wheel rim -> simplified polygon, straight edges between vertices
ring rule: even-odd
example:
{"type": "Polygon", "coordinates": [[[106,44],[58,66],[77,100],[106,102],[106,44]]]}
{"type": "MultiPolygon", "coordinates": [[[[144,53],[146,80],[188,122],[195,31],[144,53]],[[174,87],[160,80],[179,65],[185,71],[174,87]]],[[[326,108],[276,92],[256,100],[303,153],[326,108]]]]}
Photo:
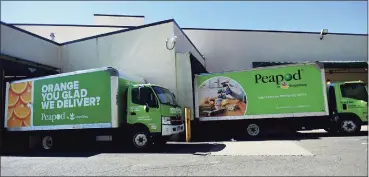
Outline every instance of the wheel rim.
{"type": "Polygon", "coordinates": [[[138,133],[140,134],[136,134],[134,137],[134,143],[136,147],[142,147],[146,146],[146,145],[148,141],[148,139],[146,135],[142,133],[138,133]]]}
{"type": "Polygon", "coordinates": [[[53,143],[52,137],[48,136],[47,136],[43,138],[42,143],[44,149],[50,149],[52,147],[53,143]]]}
{"type": "Polygon", "coordinates": [[[254,124],[250,124],[247,129],[248,134],[252,136],[255,136],[259,134],[260,130],[258,125],[254,124]]]}
{"type": "Polygon", "coordinates": [[[354,121],[350,120],[346,120],[342,122],[341,127],[343,131],[348,132],[353,132],[355,131],[357,127],[354,121]]]}

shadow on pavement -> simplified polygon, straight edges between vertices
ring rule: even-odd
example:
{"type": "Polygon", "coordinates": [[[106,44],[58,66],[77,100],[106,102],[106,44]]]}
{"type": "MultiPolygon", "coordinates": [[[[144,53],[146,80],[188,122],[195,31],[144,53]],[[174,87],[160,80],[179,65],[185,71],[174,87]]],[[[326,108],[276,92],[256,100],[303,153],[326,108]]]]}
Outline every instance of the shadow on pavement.
{"type": "Polygon", "coordinates": [[[226,146],[223,144],[199,143],[182,143],[184,142],[177,143],[169,142],[165,145],[140,152],[126,147],[116,146],[112,144],[108,143],[103,143],[97,142],[92,146],[86,147],[68,148],[64,148],[61,150],[56,150],[53,152],[42,152],[10,153],[2,153],[1,156],[26,157],[89,157],[97,155],[102,153],[106,154],[108,153],[112,153],[119,154],[117,153],[126,154],[184,154],[205,155],[209,152],[214,152],[223,150],[226,146]]]}
{"type": "MultiPolygon", "coordinates": [[[[323,137],[349,137],[346,135],[331,134],[324,131],[315,132],[313,131],[304,131],[306,132],[282,133],[271,134],[259,138],[235,137],[223,133],[219,135],[214,134],[210,137],[205,137],[192,139],[192,143],[178,142],[170,142],[163,146],[158,147],[142,152],[138,152],[124,146],[125,145],[118,146],[108,143],[97,142],[89,144],[84,144],[76,146],[68,145],[54,152],[33,152],[21,153],[17,152],[13,153],[1,153],[1,156],[37,157],[89,157],[101,154],[107,154],[112,153],[119,154],[183,154],[206,155],[210,152],[215,152],[223,150],[226,146],[220,142],[239,141],[250,141],[287,140],[293,140],[295,141],[311,139],[319,139],[323,137]]],[[[358,134],[352,136],[368,136],[368,130],[363,130],[358,134]]]]}
{"type": "Polygon", "coordinates": [[[258,141],[279,140],[291,140],[295,141],[313,139],[320,139],[324,137],[340,137],[361,136],[368,136],[368,132],[369,131],[365,130],[353,135],[347,135],[333,134],[323,131],[318,132],[310,131],[302,131],[298,132],[282,133],[270,134],[260,137],[257,138],[244,136],[240,136],[224,135],[226,134],[220,135],[215,135],[210,137],[206,137],[196,138],[191,141],[194,142],[206,142],[211,141],[215,142],[234,141],[258,141]]]}

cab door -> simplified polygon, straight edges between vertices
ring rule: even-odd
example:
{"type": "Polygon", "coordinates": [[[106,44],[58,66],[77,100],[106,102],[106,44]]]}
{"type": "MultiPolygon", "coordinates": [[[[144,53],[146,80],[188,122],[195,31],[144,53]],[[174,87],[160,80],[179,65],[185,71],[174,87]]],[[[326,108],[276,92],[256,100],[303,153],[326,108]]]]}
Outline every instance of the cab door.
{"type": "Polygon", "coordinates": [[[127,114],[128,114],[128,123],[130,124],[141,123],[145,125],[149,129],[151,133],[157,132],[161,132],[161,116],[160,105],[156,96],[151,87],[136,87],[132,88],[132,86],[129,90],[128,103],[130,104],[129,107],[127,114]]]}
{"type": "Polygon", "coordinates": [[[341,97],[340,104],[341,104],[339,108],[340,112],[345,113],[353,113],[357,115],[363,122],[367,122],[369,120],[367,119],[368,113],[368,103],[367,105],[368,100],[368,96],[367,91],[364,85],[360,83],[345,83],[347,84],[342,84],[340,87],[339,93],[338,93],[341,97]]]}

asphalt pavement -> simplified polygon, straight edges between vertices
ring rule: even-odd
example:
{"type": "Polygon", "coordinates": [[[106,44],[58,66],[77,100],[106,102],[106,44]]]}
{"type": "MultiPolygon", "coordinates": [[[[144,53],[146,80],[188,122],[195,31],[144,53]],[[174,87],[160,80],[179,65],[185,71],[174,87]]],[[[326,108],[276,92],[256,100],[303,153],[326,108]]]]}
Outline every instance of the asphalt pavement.
{"type": "Polygon", "coordinates": [[[106,147],[100,149],[81,152],[46,153],[40,154],[7,155],[1,157],[1,176],[9,176],[29,175],[34,176],[50,176],[63,175],[67,176],[78,175],[102,176],[117,175],[121,176],[132,175],[139,175],[192,176],[197,175],[208,176],[213,175],[217,176],[234,175],[240,176],[269,175],[310,176],[368,176],[368,134],[366,126],[358,136],[340,137],[329,135],[323,131],[300,132],[289,136],[277,136],[269,139],[248,141],[234,140],[214,142],[179,143],[169,142],[164,149],[146,153],[133,153],[128,151],[106,147]]]}

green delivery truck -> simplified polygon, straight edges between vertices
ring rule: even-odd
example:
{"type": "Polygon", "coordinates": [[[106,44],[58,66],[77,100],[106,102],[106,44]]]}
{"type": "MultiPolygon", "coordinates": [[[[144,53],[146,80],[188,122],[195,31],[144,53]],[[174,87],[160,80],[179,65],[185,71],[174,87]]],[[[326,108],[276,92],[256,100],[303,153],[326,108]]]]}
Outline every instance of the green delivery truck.
{"type": "Polygon", "coordinates": [[[76,142],[84,142],[85,140],[123,142],[138,149],[144,149],[153,144],[165,144],[169,137],[184,131],[184,121],[181,107],[177,104],[175,95],[165,88],[152,84],[148,84],[143,78],[123,73],[111,67],[98,68],[23,80],[19,80],[7,83],[6,90],[5,121],[5,139],[12,140],[19,144],[23,141],[29,141],[32,147],[39,147],[44,150],[50,150],[61,144],[72,146],[72,138],[76,139],[76,142]]]}
{"type": "Polygon", "coordinates": [[[200,130],[206,129],[212,134],[217,132],[224,133],[230,132],[239,135],[246,135],[250,137],[255,137],[274,130],[290,130],[294,131],[312,129],[324,129],[330,132],[353,134],[360,131],[362,125],[368,123],[368,94],[367,89],[364,83],[360,81],[349,82],[329,83],[326,82],[324,69],[322,63],[302,63],[293,65],[282,65],[269,67],[257,68],[249,70],[220,73],[210,73],[195,75],[195,117],[198,123],[200,134],[205,132],[200,130]]]}

